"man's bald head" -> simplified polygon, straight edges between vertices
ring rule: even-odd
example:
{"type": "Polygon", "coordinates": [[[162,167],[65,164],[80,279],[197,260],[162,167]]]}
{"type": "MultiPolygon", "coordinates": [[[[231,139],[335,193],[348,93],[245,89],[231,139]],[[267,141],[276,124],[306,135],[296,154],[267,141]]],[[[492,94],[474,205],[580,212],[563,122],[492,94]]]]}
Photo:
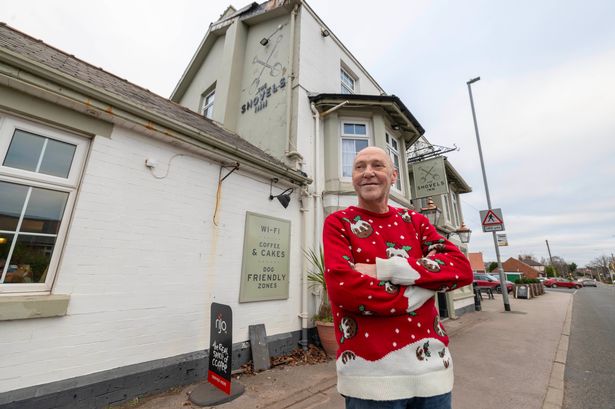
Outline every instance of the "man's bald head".
{"type": "Polygon", "coordinates": [[[386,161],[388,166],[392,169],[394,169],[394,166],[392,161],[388,153],[383,149],[379,147],[374,146],[370,146],[363,149],[358,152],[356,158],[355,156],[354,162],[356,162],[358,158],[363,155],[368,154],[377,153],[382,154],[386,161]]]}
{"type": "Polygon", "coordinates": [[[398,174],[389,155],[384,149],[377,147],[367,147],[360,151],[356,156],[353,164],[352,179],[353,186],[357,194],[359,202],[358,207],[378,213],[383,213],[388,211],[388,199],[390,188],[397,181],[398,174]]]}

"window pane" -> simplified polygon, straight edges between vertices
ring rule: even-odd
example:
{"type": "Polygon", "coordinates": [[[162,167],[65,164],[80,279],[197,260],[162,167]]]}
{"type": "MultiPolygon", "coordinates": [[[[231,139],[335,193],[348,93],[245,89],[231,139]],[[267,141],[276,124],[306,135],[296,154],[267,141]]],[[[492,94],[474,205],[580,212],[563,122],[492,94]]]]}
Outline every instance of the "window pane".
{"type": "Polygon", "coordinates": [[[49,139],[45,151],[42,163],[41,164],[39,172],[44,174],[66,178],[68,177],[75,152],[77,146],[55,140],[49,139]]]}
{"type": "Polygon", "coordinates": [[[344,128],[343,132],[345,133],[343,134],[354,134],[354,124],[344,123],[343,128],[344,128]]]}
{"type": "Polygon", "coordinates": [[[5,166],[31,171],[36,171],[38,163],[43,146],[45,138],[34,134],[16,129],[15,131],[4,162],[5,166]]]}
{"type": "Polygon", "coordinates": [[[355,154],[356,157],[356,153],[369,146],[368,145],[368,141],[363,139],[359,140],[355,140],[356,144],[355,142],[356,149],[355,154]]]}
{"type": "Polygon", "coordinates": [[[68,197],[68,193],[37,188],[33,188],[20,231],[24,232],[53,234],[57,234],[64,210],[68,197]]]}
{"type": "Polygon", "coordinates": [[[5,182],[0,182],[0,230],[4,230],[15,231],[17,227],[18,221],[21,214],[27,193],[29,187],[21,185],[5,182]]]}
{"type": "Polygon", "coordinates": [[[7,263],[8,255],[13,239],[14,235],[12,234],[0,233],[0,280],[5,268],[10,272],[16,269],[16,266],[11,266],[7,263]]]}
{"type": "Polygon", "coordinates": [[[355,129],[355,134],[358,135],[366,135],[366,125],[364,124],[356,124],[354,125],[355,129]]]}
{"type": "Polygon", "coordinates": [[[9,262],[9,270],[15,270],[7,273],[4,283],[44,283],[55,243],[56,237],[45,237],[30,235],[19,235],[14,249],[9,262]]]}
{"type": "Polygon", "coordinates": [[[355,140],[349,139],[342,139],[342,177],[352,177],[352,166],[354,159],[356,155],[355,146],[355,140]]]}

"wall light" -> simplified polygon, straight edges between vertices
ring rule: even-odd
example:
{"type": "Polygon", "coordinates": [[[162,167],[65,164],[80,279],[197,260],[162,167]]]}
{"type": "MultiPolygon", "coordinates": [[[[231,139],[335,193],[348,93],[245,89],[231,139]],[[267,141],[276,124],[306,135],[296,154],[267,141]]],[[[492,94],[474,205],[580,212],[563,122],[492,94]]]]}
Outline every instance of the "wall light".
{"type": "Polygon", "coordinates": [[[265,46],[269,43],[269,39],[267,38],[263,38],[260,40],[260,44],[263,46],[265,46]]]}
{"type": "Polygon", "coordinates": [[[447,234],[447,238],[449,238],[454,234],[458,235],[461,242],[462,243],[469,243],[472,231],[462,222],[461,226],[456,230],[447,234]]]}
{"type": "Polygon", "coordinates": [[[275,178],[274,177],[271,181],[270,188],[270,193],[269,200],[274,200],[272,199],[277,198],[281,205],[285,208],[287,208],[290,202],[291,198],[291,194],[293,193],[294,189],[295,188],[289,188],[285,190],[281,193],[277,195],[274,196],[272,193],[272,187],[273,183],[277,183],[279,179],[275,178]]]}
{"type": "Polygon", "coordinates": [[[420,213],[427,217],[429,221],[433,226],[437,226],[437,222],[438,222],[442,211],[434,202],[431,197],[428,197],[428,201],[426,207],[421,208],[420,213]]]}
{"type": "Polygon", "coordinates": [[[325,28],[321,28],[321,33],[322,37],[328,37],[330,34],[329,30],[328,30],[325,28]]]}

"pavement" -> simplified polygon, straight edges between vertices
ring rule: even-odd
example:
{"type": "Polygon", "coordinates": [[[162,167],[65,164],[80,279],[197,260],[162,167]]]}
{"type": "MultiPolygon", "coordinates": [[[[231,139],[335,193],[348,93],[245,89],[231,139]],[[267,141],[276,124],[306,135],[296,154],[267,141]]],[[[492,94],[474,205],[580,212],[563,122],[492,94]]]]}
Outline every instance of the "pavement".
{"type": "MultiPolygon", "coordinates": [[[[453,409],[490,409],[494,407],[501,409],[561,409],[563,400],[564,374],[570,329],[573,292],[548,292],[530,300],[509,298],[511,311],[505,312],[501,295],[496,295],[494,300],[482,300],[482,311],[466,313],[457,319],[443,321],[450,338],[450,348],[454,362],[455,382],[453,393],[453,409]]],[[[234,376],[233,382],[238,382],[245,386],[245,393],[235,400],[214,407],[221,409],[344,409],[344,401],[336,389],[335,361],[331,360],[325,363],[301,366],[281,366],[253,375],[234,376]]],[[[157,409],[174,409],[199,408],[187,398],[198,383],[173,391],[125,404],[120,408],[157,409]]]]}

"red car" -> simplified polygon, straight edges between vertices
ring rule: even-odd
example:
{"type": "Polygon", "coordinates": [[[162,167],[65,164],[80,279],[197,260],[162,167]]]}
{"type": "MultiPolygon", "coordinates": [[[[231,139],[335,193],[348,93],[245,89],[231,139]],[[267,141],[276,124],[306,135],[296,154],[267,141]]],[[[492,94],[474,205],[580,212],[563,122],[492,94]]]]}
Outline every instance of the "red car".
{"type": "Polygon", "coordinates": [[[569,288],[581,288],[582,284],[578,282],[571,281],[563,278],[557,277],[555,278],[550,278],[544,281],[543,284],[544,286],[552,288],[562,287],[569,288]]]}
{"type": "MultiPolygon", "coordinates": [[[[481,287],[487,287],[491,288],[497,292],[497,293],[501,293],[501,289],[500,282],[497,278],[489,274],[483,273],[474,273],[474,285],[481,287]]],[[[509,293],[512,292],[512,283],[507,281],[507,290],[509,293]]]]}

